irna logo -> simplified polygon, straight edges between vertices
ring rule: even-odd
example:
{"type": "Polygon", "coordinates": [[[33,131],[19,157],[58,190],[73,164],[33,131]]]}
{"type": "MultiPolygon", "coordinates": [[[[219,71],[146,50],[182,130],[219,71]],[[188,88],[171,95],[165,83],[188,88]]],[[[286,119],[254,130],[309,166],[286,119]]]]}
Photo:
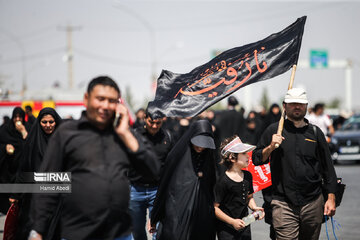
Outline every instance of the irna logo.
{"type": "Polygon", "coordinates": [[[34,172],[34,180],[37,182],[71,182],[71,173],[69,172],[52,172],[40,173],[34,172]]]}

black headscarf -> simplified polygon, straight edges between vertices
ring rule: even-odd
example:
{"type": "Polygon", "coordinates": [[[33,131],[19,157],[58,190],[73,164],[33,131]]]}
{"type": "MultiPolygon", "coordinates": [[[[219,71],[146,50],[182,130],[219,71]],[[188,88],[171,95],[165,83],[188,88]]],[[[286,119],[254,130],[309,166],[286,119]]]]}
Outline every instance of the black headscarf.
{"type": "Polygon", "coordinates": [[[12,116],[11,120],[13,121],[14,118],[18,115],[22,118],[22,122],[24,125],[25,119],[25,111],[20,107],[15,107],[13,110],[12,116]]]}
{"type": "Polygon", "coordinates": [[[269,126],[271,124],[279,121],[281,117],[281,110],[279,105],[275,103],[273,104],[272,104],[267,115],[266,116],[265,124],[263,130],[269,126]],[[274,108],[279,108],[279,111],[276,115],[273,111],[274,108]]]}
{"type": "Polygon", "coordinates": [[[151,214],[151,220],[152,224],[160,222],[157,239],[187,240],[204,239],[210,240],[215,238],[213,196],[213,187],[215,183],[215,166],[214,151],[210,149],[205,149],[201,154],[197,154],[192,148],[190,140],[194,137],[200,135],[205,135],[213,137],[211,124],[206,120],[200,120],[193,123],[180,139],[169,154],[167,158],[163,174],[151,214]],[[201,171],[202,175],[200,178],[197,171],[201,171]]]}
{"type": "Polygon", "coordinates": [[[50,137],[60,125],[62,121],[61,117],[57,113],[53,108],[47,108],[42,109],[39,114],[30,131],[26,140],[24,152],[24,156],[23,161],[24,165],[22,165],[22,170],[30,172],[38,171],[44,154],[47,147],[48,141],[50,137]],[[56,124],[55,129],[51,134],[46,134],[43,130],[41,126],[41,119],[46,115],[51,115],[54,119],[56,124]]]}

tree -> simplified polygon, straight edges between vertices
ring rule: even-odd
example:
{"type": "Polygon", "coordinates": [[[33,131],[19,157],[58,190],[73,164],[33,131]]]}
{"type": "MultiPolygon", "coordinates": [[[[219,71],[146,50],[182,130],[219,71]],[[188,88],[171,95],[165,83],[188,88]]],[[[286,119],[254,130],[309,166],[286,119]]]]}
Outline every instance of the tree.
{"type": "Polygon", "coordinates": [[[128,85],[126,85],[125,90],[125,100],[128,105],[131,109],[134,109],[135,104],[133,94],[132,96],[131,87],[128,85]]]}
{"type": "Polygon", "coordinates": [[[337,97],[333,98],[326,106],[328,108],[333,108],[335,109],[340,108],[341,102],[341,100],[337,97]]]}
{"type": "Polygon", "coordinates": [[[261,106],[263,106],[266,111],[269,109],[270,104],[268,95],[267,90],[266,86],[265,88],[264,86],[262,95],[261,100],[261,106]]]}
{"type": "Polygon", "coordinates": [[[210,110],[217,111],[226,109],[221,101],[219,101],[219,102],[209,107],[210,110]]]}
{"type": "Polygon", "coordinates": [[[148,105],[148,103],[152,100],[148,99],[150,98],[146,96],[143,100],[142,104],[141,104],[140,108],[142,108],[146,109],[148,105]]]}

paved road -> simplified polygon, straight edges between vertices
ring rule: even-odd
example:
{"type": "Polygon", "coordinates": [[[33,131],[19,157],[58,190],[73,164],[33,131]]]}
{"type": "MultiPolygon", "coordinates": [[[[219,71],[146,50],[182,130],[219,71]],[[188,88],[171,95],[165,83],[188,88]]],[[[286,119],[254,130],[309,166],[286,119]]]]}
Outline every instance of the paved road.
{"type": "MultiPolygon", "coordinates": [[[[337,210],[334,218],[337,222],[341,224],[341,228],[338,231],[336,228],[335,232],[338,239],[351,240],[360,240],[360,165],[348,164],[344,165],[335,165],[337,176],[343,178],[343,182],[347,185],[341,205],[337,210]]],[[[252,239],[257,240],[262,240],[269,239],[269,229],[267,224],[263,222],[255,222],[252,226],[252,239]]],[[[263,202],[261,193],[255,193],[255,200],[259,206],[263,202]]],[[[321,240],[327,240],[324,223],[323,224],[320,237],[321,240]]],[[[332,233],[332,228],[328,222],[329,235],[330,239],[335,239],[332,233]]]]}
{"type": "MultiPolygon", "coordinates": [[[[360,240],[360,165],[358,164],[356,165],[336,165],[337,176],[343,178],[343,182],[347,185],[341,205],[337,210],[335,217],[335,220],[341,224],[341,228],[337,233],[338,239],[355,240],[360,240]]],[[[326,235],[322,234],[323,238],[320,239],[326,239],[326,235]]],[[[324,231],[321,232],[324,233],[324,231]]]]}
{"type": "MultiPolygon", "coordinates": [[[[341,224],[341,228],[335,231],[338,239],[351,240],[360,240],[360,165],[348,164],[346,165],[336,165],[336,170],[338,177],[343,177],[343,182],[347,185],[342,203],[340,207],[338,208],[335,216],[335,220],[341,224]]],[[[262,240],[269,239],[269,229],[268,225],[263,221],[252,223],[252,239],[257,240],[262,240]]],[[[263,201],[261,193],[255,193],[255,199],[258,205],[261,206],[263,201]]],[[[320,240],[327,240],[324,224],[321,231],[320,240]]],[[[2,230],[4,222],[4,217],[0,217],[0,230],[2,230]]],[[[335,239],[332,235],[331,226],[329,225],[327,226],[330,228],[329,233],[330,239],[335,239]]],[[[0,233],[0,239],[2,239],[2,233],[0,233]]]]}

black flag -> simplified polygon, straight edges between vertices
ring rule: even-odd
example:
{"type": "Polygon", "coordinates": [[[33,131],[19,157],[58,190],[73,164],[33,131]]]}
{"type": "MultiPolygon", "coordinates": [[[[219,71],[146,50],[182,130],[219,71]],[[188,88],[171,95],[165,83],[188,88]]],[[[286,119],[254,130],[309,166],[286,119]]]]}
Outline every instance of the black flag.
{"type": "Polygon", "coordinates": [[[183,74],[178,74],[163,70],[157,81],[157,87],[155,99],[149,103],[148,108],[149,113],[155,118],[164,116],[173,117],[190,117],[198,114],[212,105],[241,88],[253,83],[272,78],[289,70],[298,60],[306,16],[304,16],[282,31],[271,35],[263,40],[240,47],[233,48],[224,52],[205,64],[196,68],[189,73],[183,74]]]}

